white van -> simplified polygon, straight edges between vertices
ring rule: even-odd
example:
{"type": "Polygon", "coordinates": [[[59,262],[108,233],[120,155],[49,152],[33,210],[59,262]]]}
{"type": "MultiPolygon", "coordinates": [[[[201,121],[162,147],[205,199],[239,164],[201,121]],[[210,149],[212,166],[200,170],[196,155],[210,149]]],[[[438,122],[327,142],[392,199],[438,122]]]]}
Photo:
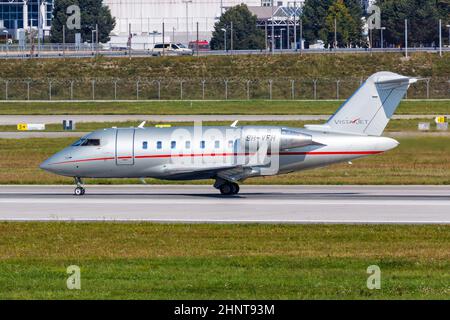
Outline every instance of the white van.
{"type": "Polygon", "coordinates": [[[178,44],[172,43],[156,43],[152,51],[152,56],[161,56],[163,53],[167,55],[193,55],[193,50],[190,49],[179,43],[178,44]]]}

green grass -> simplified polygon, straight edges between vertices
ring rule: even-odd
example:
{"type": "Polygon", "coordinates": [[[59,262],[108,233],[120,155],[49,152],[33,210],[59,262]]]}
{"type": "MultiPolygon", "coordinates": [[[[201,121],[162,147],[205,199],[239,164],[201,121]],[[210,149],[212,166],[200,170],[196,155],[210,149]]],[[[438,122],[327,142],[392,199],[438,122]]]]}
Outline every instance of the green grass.
{"type": "MultiPolygon", "coordinates": [[[[345,163],[308,171],[295,172],[287,175],[250,179],[244,183],[249,184],[450,184],[450,137],[414,137],[398,139],[400,143],[399,147],[382,155],[377,155],[354,161],[352,166],[345,163]]],[[[18,140],[0,139],[0,184],[73,184],[72,179],[58,176],[40,170],[38,166],[45,159],[72,143],[76,139],[72,138],[44,139],[37,138],[35,139],[22,139],[18,140]]],[[[87,184],[101,183],[101,184],[141,183],[136,179],[111,180],[97,179],[86,179],[87,184]]],[[[146,179],[151,184],[183,183],[212,184],[212,181],[180,182],[146,179]]]]}
{"type": "Polygon", "coordinates": [[[224,79],[228,80],[227,96],[231,99],[247,99],[247,84],[249,80],[249,94],[252,99],[269,99],[269,80],[272,80],[272,99],[291,99],[291,80],[295,80],[294,95],[297,99],[334,99],[337,95],[336,80],[340,80],[339,96],[343,98],[350,96],[364,79],[377,71],[391,71],[410,76],[431,78],[430,87],[427,93],[425,81],[414,84],[407,94],[409,98],[426,98],[428,93],[431,98],[449,98],[448,83],[450,72],[450,54],[446,53],[441,59],[438,54],[418,53],[411,55],[410,59],[404,59],[403,54],[373,54],[280,55],[187,57],[164,57],[157,59],[142,58],[124,59],[99,57],[91,59],[60,59],[10,60],[0,68],[0,79],[9,79],[7,91],[3,80],[0,81],[0,100],[68,100],[90,100],[94,97],[99,100],[111,100],[116,97],[121,100],[148,99],[162,99],[177,100],[181,97],[180,81],[183,81],[183,99],[225,99],[224,79]],[[205,93],[202,84],[202,80],[206,81],[205,93]],[[92,80],[95,80],[95,90],[92,90],[92,80]],[[160,81],[160,88],[153,80],[160,81]],[[313,83],[316,79],[316,91],[313,83]],[[139,95],[136,90],[139,86],[139,95]],[[116,88],[114,84],[118,80],[116,88]]]}
{"type": "Polygon", "coordinates": [[[355,78],[366,77],[378,71],[386,70],[412,76],[435,77],[447,77],[450,73],[450,54],[446,53],[441,59],[437,54],[429,53],[412,53],[410,59],[406,60],[401,53],[397,54],[376,54],[372,55],[362,54],[298,55],[219,56],[201,57],[165,57],[157,59],[142,58],[126,59],[108,58],[104,57],[81,59],[56,59],[10,60],[0,68],[0,78],[67,79],[103,78],[151,78],[216,79],[231,78],[256,79],[269,78],[300,77],[308,79],[325,78],[337,79],[342,77],[355,78]]]}
{"type": "MultiPolygon", "coordinates": [[[[280,115],[285,114],[307,115],[314,114],[333,114],[344,101],[289,101],[251,100],[247,101],[169,101],[123,102],[0,102],[0,115],[57,115],[94,114],[98,115],[119,114],[146,114],[165,115],[188,114],[192,115],[199,114],[253,114],[257,115],[270,114],[280,115]]],[[[430,114],[435,115],[450,114],[450,101],[442,101],[410,100],[402,102],[395,114],[430,114]]]]}
{"type": "Polygon", "coordinates": [[[195,225],[48,223],[0,223],[0,299],[260,299],[448,299],[450,292],[450,253],[448,249],[450,238],[450,226],[421,226],[297,225],[195,225]],[[76,264],[81,268],[81,291],[66,290],[66,267],[76,264]],[[381,290],[368,290],[366,286],[367,276],[366,270],[369,265],[378,265],[381,270],[381,290]]]}

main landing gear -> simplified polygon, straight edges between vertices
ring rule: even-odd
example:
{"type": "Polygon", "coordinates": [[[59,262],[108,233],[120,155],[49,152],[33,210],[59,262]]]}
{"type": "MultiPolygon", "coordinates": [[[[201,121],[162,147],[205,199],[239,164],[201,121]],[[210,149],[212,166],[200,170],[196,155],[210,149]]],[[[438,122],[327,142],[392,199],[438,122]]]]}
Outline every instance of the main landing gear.
{"type": "Polygon", "coordinates": [[[214,185],[215,188],[219,190],[222,195],[235,195],[239,193],[240,189],[239,185],[236,183],[231,182],[222,180],[217,180],[215,184],[214,185]]]}
{"type": "Polygon", "coordinates": [[[83,186],[82,186],[83,184],[81,178],[75,177],[75,182],[77,186],[74,191],[74,195],[79,196],[81,196],[85,194],[85,190],[83,186]]]}

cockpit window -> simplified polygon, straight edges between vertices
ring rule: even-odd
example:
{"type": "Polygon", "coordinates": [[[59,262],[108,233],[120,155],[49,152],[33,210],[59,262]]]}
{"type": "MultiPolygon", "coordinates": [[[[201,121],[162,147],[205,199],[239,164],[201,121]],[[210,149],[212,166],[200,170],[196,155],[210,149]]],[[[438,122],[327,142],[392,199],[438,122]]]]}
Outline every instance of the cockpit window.
{"type": "Polygon", "coordinates": [[[80,138],[82,139],[80,139],[71,145],[74,146],[79,146],[87,139],[80,138]]]}
{"type": "Polygon", "coordinates": [[[89,139],[83,138],[75,142],[72,146],[100,146],[100,139],[89,139]]]}

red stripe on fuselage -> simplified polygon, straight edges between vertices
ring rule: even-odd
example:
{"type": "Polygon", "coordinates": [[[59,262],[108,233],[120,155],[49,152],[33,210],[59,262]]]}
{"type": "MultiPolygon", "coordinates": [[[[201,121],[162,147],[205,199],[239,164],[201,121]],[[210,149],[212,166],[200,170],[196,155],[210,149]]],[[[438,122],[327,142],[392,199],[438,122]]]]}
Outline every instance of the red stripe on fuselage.
{"type": "MultiPolygon", "coordinates": [[[[252,154],[246,153],[211,153],[209,154],[171,154],[151,155],[135,156],[134,159],[153,159],[160,158],[183,157],[216,157],[239,156],[248,156],[252,154]]],[[[280,152],[279,155],[284,156],[307,155],[373,155],[383,153],[383,151],[340,151],[318,152],[313,152],[280,152]]],[[[51,165],[74,163],[80,162],[101,161],[115,160],[115,157],[109,157],[105,158],[95,158],[75,160],[54,163],[51,165]]],[[[134,158],[131,156],[121,156],[117,159],[129,159],[134,158]]],[[[272,155],[270,152],[268,155],[272,155]]]]}
{"type": "Polygon", "coordinates": [[[339,151],[337,152],[333,152],[329,151],[331,152],[289,152],[285,153],[281,152],[280,155],[370,155],[383,153],[383,151],[353,151],[343,152],[339,151]]]}

